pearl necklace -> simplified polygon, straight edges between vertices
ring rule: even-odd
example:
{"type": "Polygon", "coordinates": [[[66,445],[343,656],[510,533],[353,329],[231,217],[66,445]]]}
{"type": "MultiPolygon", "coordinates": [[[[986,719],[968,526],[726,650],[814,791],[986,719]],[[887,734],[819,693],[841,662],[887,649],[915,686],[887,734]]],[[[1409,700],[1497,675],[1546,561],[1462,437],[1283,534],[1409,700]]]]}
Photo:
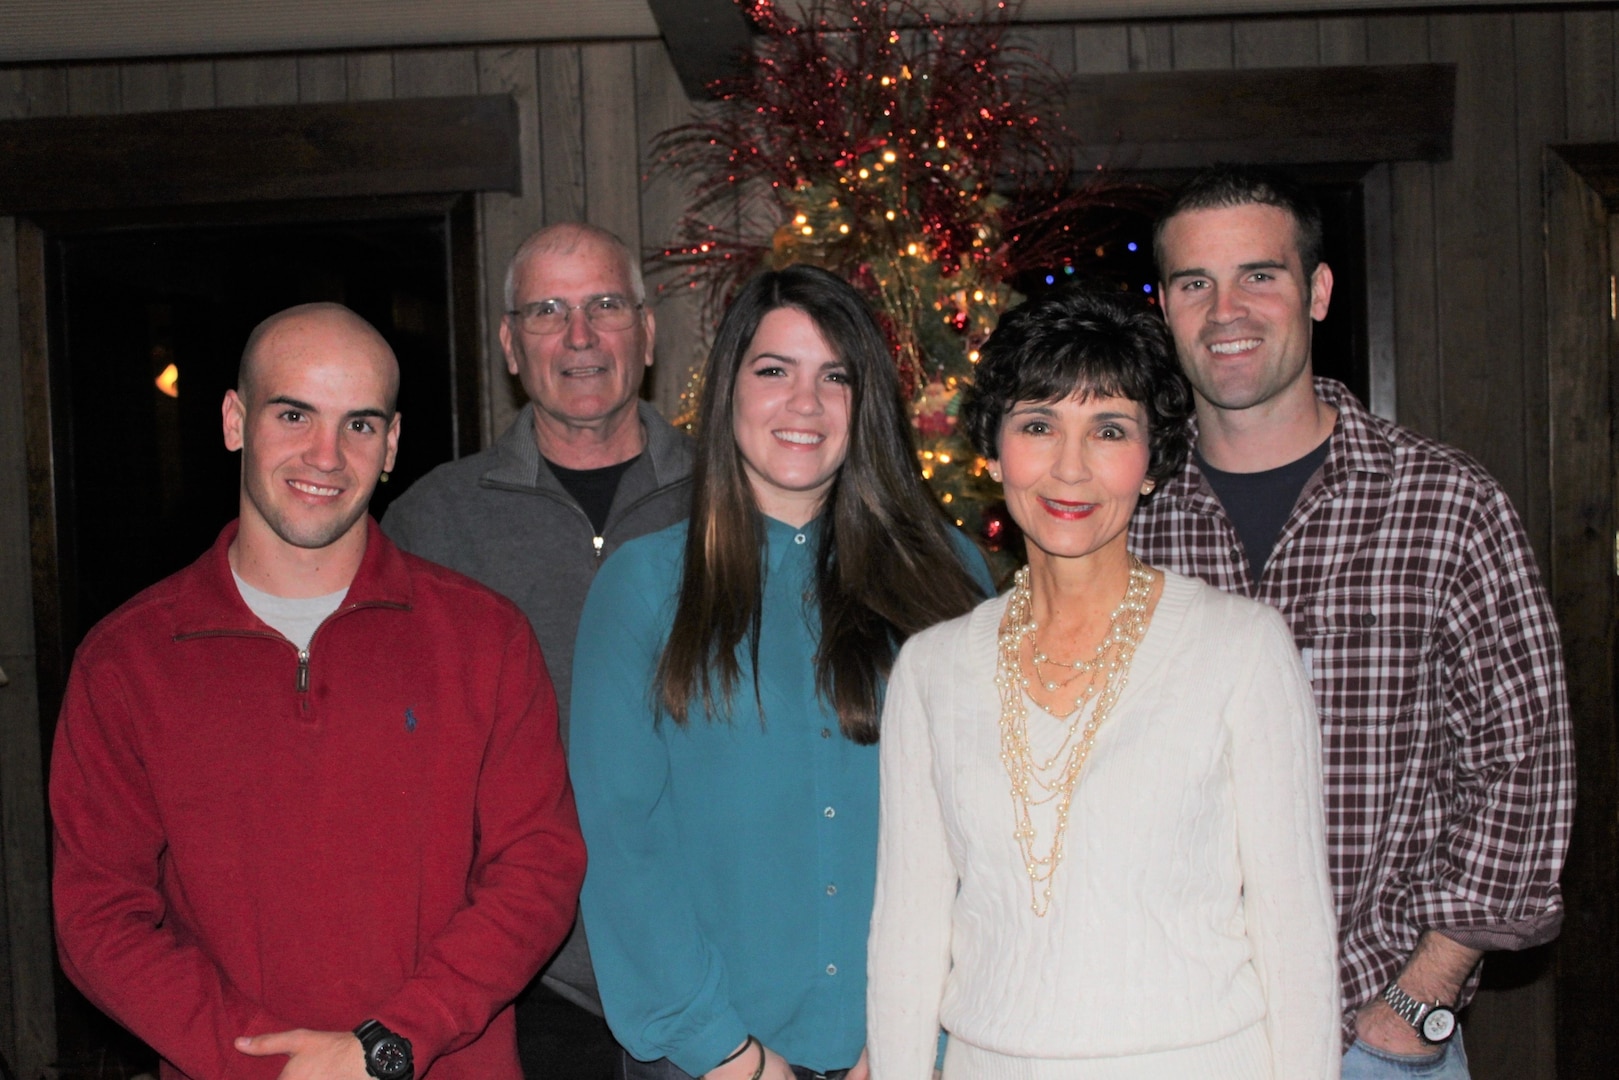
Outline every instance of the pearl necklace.
{"type": "Polygon", "coordinates": [[[1050,660],[1037,646],[1029,567],[1017,571],[999,633],[996,683],[1001,695],[1001,759],[1009,775],[1015,814],[1014,834],[1030,880],[1032,910],[1041,918],[1049,911],[1052,898],[1051,882],[1062,856],[1073,793],[1099,728],[1111,713],[1125,687],[1135,650],[1148,626],[1148,604],[1156,575],[1131,554],[1129,580],[1124,597],[1111,614],[1107,633],[1091,658],[1068,662],[1050,660]],[[1058,748],[1047,760],[1037,763],[1028,732],[1028,713],[1025,702],[1029,684],[1020,656],[1025,638],[1030,647],[1030,671],[1051,692],[1087,675],[1058,748]],[[1049,852],[1042,857],[1033,850],[1037,834],[1029,809],[1056,800],[1056,820],[1049,852]],[[1048,682],[1041,677],[1040,667],[1060,667],[1074,673],[1048,682]]]}

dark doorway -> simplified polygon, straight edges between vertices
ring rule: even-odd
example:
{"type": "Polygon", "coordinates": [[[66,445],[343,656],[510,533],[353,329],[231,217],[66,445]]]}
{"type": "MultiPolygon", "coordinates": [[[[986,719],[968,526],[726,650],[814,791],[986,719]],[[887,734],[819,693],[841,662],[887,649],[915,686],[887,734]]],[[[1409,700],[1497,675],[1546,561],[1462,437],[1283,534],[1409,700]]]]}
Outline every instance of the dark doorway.
{"type": "Polygon", "coordinates": [[[241,349],[252,326],[272,312],[310,300],[343,302],[376,326],[395,348],[401,367],[400,409],[405,419],[394,482],[378,488],[373,513],[430,468],[457,455],[461,429],[450,282],[450,229],[444,215],[418,217],[113,228],[57,235],[49,251],[53,310],[51,348],[58,418],[58,528],[63,557],[63,636],[69,649],[99,619],[144,587],[194,560],[236,513],[237,460],[221,443],[220,402],[234,384],[241,349]]]}
{"type": "MultiPolygon", "coordinates": [[[[371,502],[374,514],[430,468],[478,446],[479,386],[470,256],[470,199],[368,202],[364,207],[242,211],[235,221],[225,209],[159,221],[99,220],[47,223],[44,229],[56,525],[55,603],[62,666],[92,625],[136,593],[195,560],[237,513],[238,457],[222,444],[220,406],[225,391],[234,386],[242,346],[254,325],[277,310],[313,300],[344,303],[376,326],[393,347],[401,364],[400,410],[404,419],[396,469],[371,502]]],[[[130,1075],[156,1065],[152,1055],[58,979],[58,1029],[63,1075],[130,1075]]],[[[61,683],[41,682],[45,746],[49,746],[61,683]]]]}

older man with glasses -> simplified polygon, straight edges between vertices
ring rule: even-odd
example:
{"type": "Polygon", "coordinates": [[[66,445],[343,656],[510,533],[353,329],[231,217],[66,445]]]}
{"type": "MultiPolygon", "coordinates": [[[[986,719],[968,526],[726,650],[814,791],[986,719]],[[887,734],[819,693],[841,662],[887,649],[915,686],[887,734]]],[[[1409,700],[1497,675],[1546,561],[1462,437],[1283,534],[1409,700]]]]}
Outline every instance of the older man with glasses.
{"type": "MultiPolygon", "coordinates": [[[[529,236],[512,258],[505,281],[506,314],[499,331],[508,369],[521,383],[530,401],[491,448],[438,467],[395,501],[382,524],[385,532],[403,548],[467,574],[515,601],[526,613],[540,642],[557,691],[562,738],[567,741],[575,632],[587,592],[601,560],[626,541],[685,519],[689,500],[692,445],[638,395],[653,356],[655,319],[647,309],[639,259],[615,235],[593,226],[573,223],[549,226],[529,236]]],[[[618,1056],[604,1021],[582,929],[577,925],[566,944],[518,1005],[518,1028],[524,1068],[529,1080],[564,1075],[581,1080],[610,1077],[618,1056]]]]}

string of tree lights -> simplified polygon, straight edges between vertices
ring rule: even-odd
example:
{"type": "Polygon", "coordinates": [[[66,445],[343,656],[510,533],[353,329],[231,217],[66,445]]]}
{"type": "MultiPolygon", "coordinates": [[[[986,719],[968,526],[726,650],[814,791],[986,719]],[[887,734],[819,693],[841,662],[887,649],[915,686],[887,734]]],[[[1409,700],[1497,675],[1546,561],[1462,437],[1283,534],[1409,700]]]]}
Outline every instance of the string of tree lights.
{"type": "Polygon", "coordinates": [[[1075,177],[1073,137],[1055,118],[1059,78],[1042,60],[1006,41],[1012,11],[1006,3],[985,3],[971,11],[910,0],[814,0],[797,15],[769,0],[743,0],[760,38],[738,77],[717,84],[718,100],[698,121],[665,131],[656,144],[656,168],[684,175],[693,197],[662,262],[679,270],[675,287],[701,289],[714,317],[742,282],[760,269],[807,261],[841,274],[868,297],[888,333],[916,427],[922,471],[947,509],[994,552],[1014,547],[998,489],[956,425],[960,393],[1000,312],[1019,302],[1026,290],[1095,269],[1094,251],[1112,243],[1095,212],[1138,205],[1145,191],[1098,172],[1075,177]]]}

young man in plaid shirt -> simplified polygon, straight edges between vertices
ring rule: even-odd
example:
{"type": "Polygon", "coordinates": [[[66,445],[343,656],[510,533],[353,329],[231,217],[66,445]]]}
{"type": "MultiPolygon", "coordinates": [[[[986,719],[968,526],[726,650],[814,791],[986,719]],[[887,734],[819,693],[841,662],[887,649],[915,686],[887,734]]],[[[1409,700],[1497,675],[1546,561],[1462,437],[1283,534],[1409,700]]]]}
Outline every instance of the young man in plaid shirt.
{"type": "Polygon", "coordinates": [[[1443,1079],[1469,1075],[1452,1014],[1473,995],[1484,950],[1529,948],[1555,937],[1563,914],[1558,885],[1575,798],[1571,736],[1559,634],[1520,521],[1499,485],[1471,457],[1372,415],[1339,382],[1311,377],[1311,331],[1328,309],[1333,279],[1321,256],[1320,214],[1309,195],[1287,177],[1244,167],[1220,167],[1198,175],[1170,205],[1155,231],[1161,302],[1183,366],[1196,392],[1197,449],[1184,471],[1138,510],[1131,530],[1140,558],[1270,604],[1287,618],[1311,676],[1322,726],[1329,853],[1339,920],[1347,1078],[1404,1075],[1419,1064],[1443,1079]]]}

